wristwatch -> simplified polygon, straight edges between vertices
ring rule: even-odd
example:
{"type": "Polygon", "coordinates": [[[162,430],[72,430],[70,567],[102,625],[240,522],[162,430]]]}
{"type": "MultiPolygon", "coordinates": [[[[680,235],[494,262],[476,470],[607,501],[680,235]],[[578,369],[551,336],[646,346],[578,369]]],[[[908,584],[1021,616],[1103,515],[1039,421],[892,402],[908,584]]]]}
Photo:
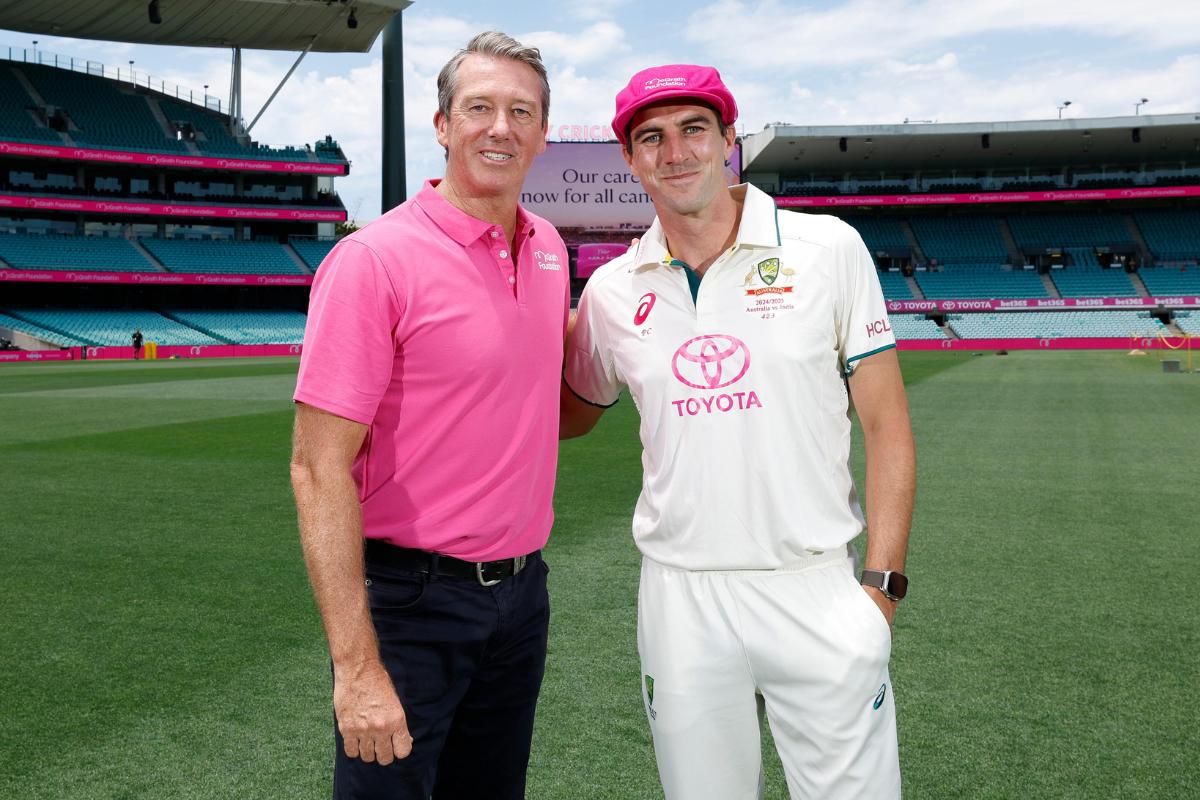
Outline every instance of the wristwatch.
{"type": "Polygon", "coordinates": [[[901,572],[889,570],[884,571],[869,569],[864,569],[862,573],[861,584],[881,590],[890,600],[897,601],[905,597],[908,587],[908,578],[901,572]]]}

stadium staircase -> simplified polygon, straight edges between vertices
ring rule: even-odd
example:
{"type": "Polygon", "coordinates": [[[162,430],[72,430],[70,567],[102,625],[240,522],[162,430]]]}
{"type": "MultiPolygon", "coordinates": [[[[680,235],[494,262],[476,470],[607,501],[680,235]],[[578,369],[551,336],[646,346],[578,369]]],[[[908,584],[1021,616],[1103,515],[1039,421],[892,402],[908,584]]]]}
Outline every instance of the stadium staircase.
{"type": "Polygon", "coordinates": [[[906,285],[907,284],[914,299],[924,300],[926,298],[924,293],[914,276],[905,276],[906,285]]]}
{"type": "Polygon", "coordinates": [[[1049,296],[1053,298],[1061,298],[1063,295],[1059,292],[1058,288],[1048,274],[1044,273],[1040,275],[1043,284],[1049,296]]]}
{"type": "MultiPolygon", "coordinates": [[[[908,242],[913,254],[914,260],[920,263],[927,263],[927,259],[923,249],[915,234],[907,220],[901,220],[900,225],[908,242]]],[[[912,285],[916,286],[915,281],[911,281],[912,285]]]]}
{"type": "Polygon", "coordinates": [[[1024,257],[1005,219],[1001,218],[997,221],[1005,246],[1009,252],[1010,263],[1015,264],[1021,264],[1025,263],[1024,257]]]}
{"type": "Polygon", "coordinates": [[[1133,215],[1128,212],[1122,215],[1137,249],[1139,263],[1144,264],[1150,263],[1152,256],[1152,252],[1146,240],[1133,215]]]}
{"type": "Polygon", "coordinates": [[[142,245],[141,241],[136,237],[126,237],[132,246],[149,262],[154,266],[156,271],[161,272],[169,272],[165,265],[152,253],[142,245]]]}
{"type": "MultiPolygon", "coordinates": [[[[144,99],[149,107],[153,116],[158,123],[165,136],[170,139],[177,138],[176,132],[164,113],[156,99],[147,95],[144,99]]],[[[194,142],[184,140],[180,140],[191,155],[200,156],[201,152],[194,142]]]]}
{"type": "Polygon", "coordinates": [[[310,267],[304,259],[292,246],[290,242],[282,245],[282,249],[297,266],[301,273],[310,275],[314,273],[314,269],[310,267]]]}
{"type": "Polygon", "coordinates": [[[1135,272],[1128,275],[1129,279],[1139,297],[1147,297],[1152,296],[1141,277],[1140,274],[1135,272]]]}

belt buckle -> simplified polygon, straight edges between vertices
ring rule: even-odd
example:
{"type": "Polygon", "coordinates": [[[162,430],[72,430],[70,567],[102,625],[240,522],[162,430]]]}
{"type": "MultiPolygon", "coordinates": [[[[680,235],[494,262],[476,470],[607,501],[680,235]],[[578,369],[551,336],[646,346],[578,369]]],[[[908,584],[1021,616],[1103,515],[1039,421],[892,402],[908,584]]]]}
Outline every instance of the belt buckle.
{"type": "Polygon", "coordinates": [[[476,562],[475,567],[476,576],[479,584],[483,587],[490,587],[499,584],[503,578],[493,579],[485,579],[483,571],[484,563],[486,562],[476,562]]]}

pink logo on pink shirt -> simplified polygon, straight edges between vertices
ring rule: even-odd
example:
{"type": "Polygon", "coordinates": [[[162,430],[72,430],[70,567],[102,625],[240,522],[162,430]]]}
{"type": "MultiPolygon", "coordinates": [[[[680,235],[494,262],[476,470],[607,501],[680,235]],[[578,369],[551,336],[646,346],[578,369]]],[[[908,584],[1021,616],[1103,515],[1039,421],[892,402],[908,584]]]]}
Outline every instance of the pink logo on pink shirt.
{"type": "Polygon", "coordinates": [[[715,334],[696,337],[687,341],[676,350],[672,360],[672,369],[675,376],[681,383],[696,389],[718,389],[734,384],[745,375],[750,364],[750,355],[747,346],[738,338],[725,334],[715,334]]]}

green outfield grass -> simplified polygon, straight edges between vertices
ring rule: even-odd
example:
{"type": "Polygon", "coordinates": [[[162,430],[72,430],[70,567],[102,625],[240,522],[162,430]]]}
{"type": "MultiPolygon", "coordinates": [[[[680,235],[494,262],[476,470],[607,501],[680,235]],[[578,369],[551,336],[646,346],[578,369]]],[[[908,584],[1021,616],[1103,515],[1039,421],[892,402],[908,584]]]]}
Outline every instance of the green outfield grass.
{"type": "MultiPolygon", "coordinates": [[[[294,360],[7,365],[0,367],[0,607],[4,616],[0,658],[0,798],[327,798],[331,742],[328,658],[299,553],[287,476],[294,360]]],[[[1200,542],[1196,465],[1200,451],[1200,375],[1163,375],[1156,358],[1112,353],[1016,353],[1011,356],[903,353],[920,453],[920,487],[909,565],[912,588],[897,617],[893,663],[907,798],[1186,798],[1200,796],[1200,600],[1195,588],[1200,542]]],[[[628,399],[607,414],[595,434],[562,447],[557,527],[548,548],[553,609],[550,655],[531,764],[530,799],[660,798],[639,686],[634,633],[638,556],[629,537],[629,519],[640,483],[636,412],[628,399]]],[[[786,798],[780,769],[768,760],[767,797],[786,798]]]]}

